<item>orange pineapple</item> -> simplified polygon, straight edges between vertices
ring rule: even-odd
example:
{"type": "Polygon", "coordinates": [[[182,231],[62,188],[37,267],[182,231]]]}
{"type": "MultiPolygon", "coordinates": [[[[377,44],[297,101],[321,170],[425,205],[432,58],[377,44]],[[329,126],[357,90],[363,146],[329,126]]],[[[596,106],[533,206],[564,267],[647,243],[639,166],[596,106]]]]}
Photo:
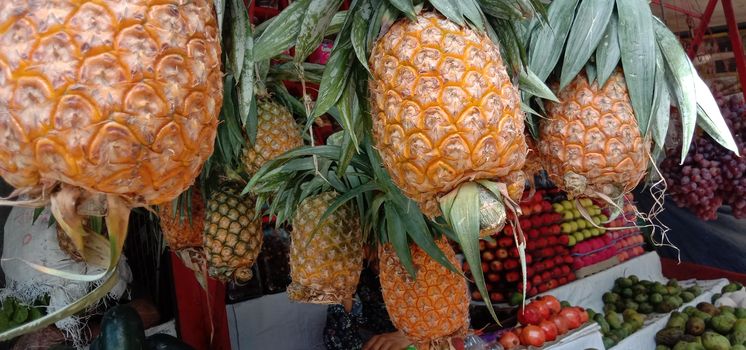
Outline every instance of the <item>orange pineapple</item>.
{"type": "MultiPolygon", "coordinates": [[[[410,249],[413,263],[417,271],[415,280],[410,276],[401,263],[392,245],[388,243],[379,247],[380,273],[381,288],[388,312],[395,327],[415,341],[418,349],[428,349],[445,344],[451,337],[464,336],[469,326],[469,303],[470,299],[466,282],[463,277],[449,270],[426,254],[422,249],[413,244],[410,249]]],[[[458,262],[453,250],[444,237],[436,241],[437,245],[445,254],[452,265],[457,266],[458,262]]]]}

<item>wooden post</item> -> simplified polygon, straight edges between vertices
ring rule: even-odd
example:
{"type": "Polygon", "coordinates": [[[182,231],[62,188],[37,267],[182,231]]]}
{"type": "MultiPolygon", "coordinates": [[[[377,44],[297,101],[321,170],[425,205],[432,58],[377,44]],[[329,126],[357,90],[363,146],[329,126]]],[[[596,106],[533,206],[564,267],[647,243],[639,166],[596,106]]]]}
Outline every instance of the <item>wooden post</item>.
{"type": "Polygon", "coordinates": [[[732,0],[722,0],[722,4],[728,27],[728,32],[731,42],[732,48],[735,58],[739,79],[744,96],[746,99],[746,57],[744,57],[744,49],[742,40],[732,5],[732,0]]]}
{"type": "Polygon", "coordinates": [[[718,0],[709,0],[706,8],[700,19],[700,24],[696,31],[693,39],[689,48],[688,53],[689,57],[692,58],[696,56],[697,50],[703,39],[708,27],[718,0]]]}

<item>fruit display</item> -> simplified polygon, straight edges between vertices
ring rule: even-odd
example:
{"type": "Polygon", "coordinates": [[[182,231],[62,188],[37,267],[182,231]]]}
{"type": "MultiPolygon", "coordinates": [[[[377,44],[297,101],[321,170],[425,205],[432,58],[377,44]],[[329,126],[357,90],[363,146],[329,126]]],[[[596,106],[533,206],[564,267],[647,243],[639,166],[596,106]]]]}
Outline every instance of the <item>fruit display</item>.
{"type": "MultiPolygon", "coordinates": [[[[562,233],[560,225],[562,218],[561,214],[555,212],[548,200],[554,195],[547,190],[537,190],[533,197],[525,193],[520,205],[523,215],[517,220],[527,239],[526,257],[527,269],[527,295],[532,296],[542,293],[575,280],[571,267],[572,259],[569,255],[568,236],[562,233]]],[[[508,301],[514,304],[522,291],[522,279],[518,252],[513,236],[515,228],[508,223],[503,230],[493,235],[490,240],[479,242],[483,268],[491,301],[497,303],[508,301]]],[[[476,290],[471,296],[476,300],[482,300],[481,296],[476,290]]],[[[471,274],[468,264],[463,267],[467,277],[471,274]]]]}
{"type": "MultiPolygon", "coordinates": [[[[435,347],[448,341],[450,337],[465,335],[469,327],[469,317],[468,310],[469,298],[467,286],[463,278],[435,261],[417,246],[412,246],[410,252],[415,267],[419,271],[413,280],[403,266],[392,245],[386,244],[379,247],[379,260],[381,288],[388,312],[394,326],[416,342],[417,348],[435,347]]],[[[456,256],[446,239],[442,238],[435,242],[452,264],[456,264],[456,256]]]]}
{"type": "MultiPolygon", "coordinates": [[[[582,214],[572,201],[564,200],[561,202],[552,204],[553,209],[562,216],[563,220],[561,226],[561,232],[568,235],[568,246],[574,247],[584,240],[603,235],[606,231],[601,224],[609,218],[602,212],[600,207],[587,198],[579,199],[580,204],[592,219],[593,223],[589,222],[582,214]]],[[[573,253],[585,253],[588,249],[582,246],[579,248],[573,248],[573,253]]]]}
{"type": "Polygon", "coordinates": [[[602,340],[606,349],[613,347],[621,341],[642,328],[646,320],[646,316],[633,309],[628,309],[618,312],[613,310],[609,310],[602,313],[594,313],[589,310],[589,313],[593,313],[592,318],[595,322],[599,324],[603,336],[602,340]]]}
{"type": "MultiPolygon", "coordinates": [[[[696,134],[693,146],[685,158],[683,164],[679,164],[678,157],[672,154],[668,155],[663,161],[660,166],[663,176],[667,183],[670,196],[678,207],[687,208],[701,219],[706,220],[713,220],[717,218],[717,211],[723,204],[731,206],[733,216],[737,218],[746,218],[746,159],[736,156],[732,151],[721,146],[709,136],[696,134]]],[[[746,151],[746,125],[743,121],[746,117],[746,106],[740,98],[724,98],[715,91],[716,98],[728,126],[735,136],[735,140],[741,155],[746,151]]]]}
{"type": "Polygon", "coordinates": [[[715,306],[722,306],[742,308],[746,308],[746,289],[740,283],[736,282],[730,282],[729,284],[723,287],[720,294],[715,295],[716,298],[714,302],[715,306]]]}
{"type": "Polygon", "coordinates": [[[702,302],[695,307],[690,305],[681,312],[673,312],[664,328],[655,334],[656,350],[689,349],[720,350],[733,350],[746,349],[746,308],[721,305],[719,308],[707,302],[702,302]]]}
{"type": "Polygon", "coordinates": [[[643,314],[658,313],[668,313],[679,308],[685,303],[692,301],[696,297],[703,293],[701,288],[695,285],[687,288],[680,286],[676,280],[672,279],[665,283],[641,280],[636,275],[632,275],[627,277],[621,277],[616,279],[612,290],[603,294],[604,311],[613,311],[620,313],[627,309],[633,310],[643,314]]]}
{"type": "Polygon", "coordinates": [[[671,102],[683,108],[683,119],[692,123],[681,145],[684,155],[688,150],[698,113],[707,116],[708,124],[704,129],[732,150],[736,147],[719,110],[710,103],[713,96],[695,70],[676,70],[677,64],[691,64],[675,35],[654,15],[645,0],[609,2],[598,4],[590,0],[555,0],[549,8],[563,14],[549,17],[548,27],[539,28],[531,38],[529,45],[529,68],[552,86],[556,96],[544,97],[544,118],[529,116],[529,122],[545,169],[551,180],[571,198],[584,197],[617,203],[643,179],[649,162],[652,142],[660,149],[665,149],[665,132],[668,128],[671,102]],[[665,84],[651,84],[657,76],[677,82],[670,87],[665,84]]]}
{"type": "Polygon", "coordinates": [[[171,250],[176,251],[188,248],[201,248],[204,243],[203,235],[205,216],[205,202],[200,191],[194,186],[193,191],[187,196],[190,201],[190,204],[177,202],[178,203],[166,202],[158,207],[158,212],[160,227],[166,244],[171,250]],[[186,211],[191,209],[191,213],[186,211]]]}
{"type": "Polygon", "coordinates": [[[640,229],[637,225],[634,205],[630,201],[626,201],[624,208],[624,212],[606,225],[609,228],[608,232],[617,251],[616,255],[620,263],[645,253],[644,243],[645,245],[645,240],[640,229]]]}
{"type": "Polygon", "coordinates": [[[518,315],[519,326],[502,334],[498,342],[507,350],[516,349],[521,345],[525,346],[542,347],[547,342],[553,341],[585,324],[589,319],[589,313],[582,308],[561,304],[554,296],[546,295],[535,299],[519,310],[518,315]]]}

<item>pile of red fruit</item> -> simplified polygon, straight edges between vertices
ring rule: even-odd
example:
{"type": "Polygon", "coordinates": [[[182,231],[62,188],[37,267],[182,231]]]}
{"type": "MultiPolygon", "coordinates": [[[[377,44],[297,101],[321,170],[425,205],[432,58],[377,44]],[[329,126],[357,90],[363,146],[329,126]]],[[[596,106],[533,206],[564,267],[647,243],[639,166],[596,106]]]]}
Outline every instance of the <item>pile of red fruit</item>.
{"type": "MultiPolygon", "coordinates": [[[[700,218],[706,220],[713,220],[717,218],[717,210],[724,204],[731,206],[734,218],[746,218],[746,157],[738,157],[732,152],[722,147],[708,136],[703,134],[698,134],[694,139],[683,164],[679,165],[679,159],[680,155],[675,152],[671,153],[661,164],[661,171],[667,183],[668,193],[677,206],[687,208],[700,218]]],[[[714,91],[718,104],[730,130],[733,134],[740,153],[746,152],[746,105],[740,97],[723,98],[718,91],[714,91]]]]}
{"type": "Polygon", "coordinates": [[[573,267],[576,270],[602,262],[614,257],[617,253],[617,249],[612,240],[612,236],[608,234],[604,234],[604,235],[583,241],[579,243],[572,248],[572,253],[574,258],[573,267]]]}
{"type": "Polygon", "coordinates": [[[547,342],[553,341],[562,335],[578,328],[589,320],[587,311],[579,307],[564,306],[552,295],[539,297],[531,302],[524,308],[518,308],[518,320],[521,326],[505,333],[500,337],[499,342],[506,350],[516,349],[519,345],[541,347],[547,342]]]}
{"type": "MultiPolygon", "coordinates": [[[[526,238],[527,296],[533,296],[567,283],[576,279],[571,269],[572,259],[567,248],[568,236],[561,233],[559,224],[562,219],[561,215],[554,212],[552,206],[544,197],[547,191],[539,190],[532,196],[525,195],[521,205],[522,215],[518,220],[526,238]]],[[[487,283],[487,288],[490,293],[490,301],[499,303],[510,300],[513,305],[521,300],[523,288],[518,249],[516,248],[513,233],[515,228],[508,224],[504,229],[492,236],[492,241],[480,241],[480,249],[482,256],[482,267],[487,283]]],[[[476,300],[482,300],[478,292],[473,292],[472,297],[476,300]]],[[[464,270],[468,277],[469,266],[464,266],[464,270]]]]}
{"type": "Polygon", "coordinates": [[[612,238],[617,251],[617,257],[620,263],[637,256],[641,255],[645,251],[644,247],[645,241],[640,229],[636,224],[636,217],[634,213],[634,205],[630,202],[625,203],[625,214],[618,217],[607,225],[615,229],[609,230],[609,234],[612,238]],[[623,229],[617,229],[618,228],[625,228],[623,229]]]}

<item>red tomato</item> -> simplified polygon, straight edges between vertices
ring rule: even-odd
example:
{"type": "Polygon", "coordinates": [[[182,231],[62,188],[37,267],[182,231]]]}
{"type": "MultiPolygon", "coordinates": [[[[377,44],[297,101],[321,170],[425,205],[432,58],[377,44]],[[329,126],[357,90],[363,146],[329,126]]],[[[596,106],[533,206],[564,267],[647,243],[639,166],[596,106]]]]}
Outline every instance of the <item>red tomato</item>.
{"type": "Polygon", "coordinates": [[[546,337],[543,330],[539,327],[534,325],[530,325],[525,327],[521,333],[520,338],[522,345],[530,345],[534,346],[539,347],[543,346],[546,340],[546,337]]]}
{"type": "MultiPolygon", "coordinates": [[[[542,319],[542,311],[537,303],[530,303],[524,308],[519,308],[518,313],[518,321],[523,325],[535,325],[540,323],[542,319]]],[[[545,311],[547,310],[542,304],[541,306],[545,311]]]]}
{"type": "Polygon", "coordinates": [[[580,312],[575,308],[571,307],[567,307],[560,310],[559,316],[563,318],[567,321],[568,329],[571,330],[578,328],[582,324],[581,319],[580,312]]]}
{"type": "Polygon", "coordinates": [[[509,331],[505,333],[500,337],[499,342],[502,347],[506,350],[509,350],[514,349],[520,345],[520,341],[518,337],[515,333],[509,331]]]}
{"type": "Polygon", "coordinates": [[[579,312],[581,323],[582,324],[584,324],[589,321],[589,316],[586,310],[580,307],[575,307],[579,312]]]}
{"type": "Polygon", "coordinates": [[[552,315],[559,313],[561,309],[561,307],[560,303],[556,297],[549,295],[548,295],[541,297],[541,299],[540,299],[549,310],[552,315]]]}
{"type": "Polygon", "coordinates": [[[558,331],[557,327],[552,321],[544,320],[538,326],[544,331],[545,335],[546,341],[552,341],[556,339],[558,335],[558,331]]]}
{"type": "MultiPolygon", "coordinates": [[[[551,314],[551,313],[550,309],[546,306],[544,302],[540,301],[536,301],[531,304],[535,304],[535,307],[540,316],[540,320],[539,321],[548,319],[551,314]]],[[[537,323],[534,324],[538,324],[538,321],[537,323]]]]}
{"type": "Polygon", "coordinates": [[[550,319],[556,326],[558,331],[558,335],[562,335],[568,331],[568,325],[566,319],[557,315],[553,315],[550,319]]]}

